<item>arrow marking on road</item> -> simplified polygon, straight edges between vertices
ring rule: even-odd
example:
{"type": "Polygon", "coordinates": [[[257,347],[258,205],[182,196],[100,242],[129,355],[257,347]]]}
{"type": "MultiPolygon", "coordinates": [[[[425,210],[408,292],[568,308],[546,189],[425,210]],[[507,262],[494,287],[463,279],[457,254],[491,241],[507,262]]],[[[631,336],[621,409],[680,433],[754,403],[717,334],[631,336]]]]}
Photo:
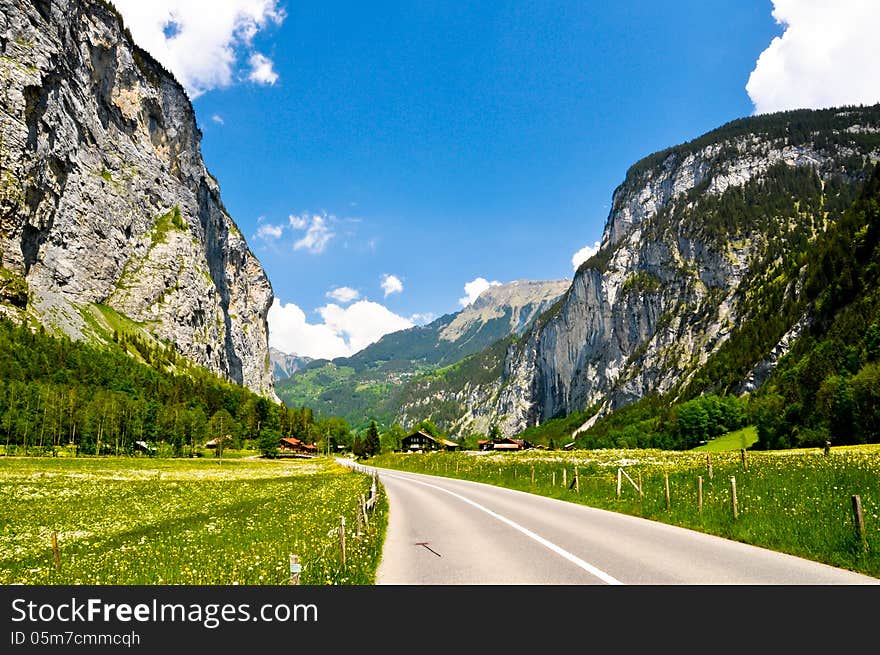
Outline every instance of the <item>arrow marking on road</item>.
{"type": "Polygon", "coordinates": [[[411,478],[384,473],[380,473],[389,477],[422,485],[451,495],[506,524],[545,547],[571,562],[580,568],[610,585],[623,585],[624,583],[557,545],[510,519],[493,511],[466,497],[454,492],[432,484],[411,478]]]}

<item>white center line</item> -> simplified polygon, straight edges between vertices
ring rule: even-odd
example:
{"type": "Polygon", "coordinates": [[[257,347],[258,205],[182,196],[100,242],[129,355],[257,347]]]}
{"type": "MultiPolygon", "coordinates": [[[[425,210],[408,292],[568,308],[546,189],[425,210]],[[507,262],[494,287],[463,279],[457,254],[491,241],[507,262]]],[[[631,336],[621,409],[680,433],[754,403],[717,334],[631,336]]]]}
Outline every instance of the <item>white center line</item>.
{"type": "Polygon", "coordinates": [[[552,542],[544,538],[512,520],[489,509],[464,496],[439,486],[411,478],[392,474],[383,471],[380,475],[415,483],[441,491],[459,499],[464,502],[486,513],[492,517],[506,524],[589,573],[610,585],[622,585],[622,582],[552,542]]]}

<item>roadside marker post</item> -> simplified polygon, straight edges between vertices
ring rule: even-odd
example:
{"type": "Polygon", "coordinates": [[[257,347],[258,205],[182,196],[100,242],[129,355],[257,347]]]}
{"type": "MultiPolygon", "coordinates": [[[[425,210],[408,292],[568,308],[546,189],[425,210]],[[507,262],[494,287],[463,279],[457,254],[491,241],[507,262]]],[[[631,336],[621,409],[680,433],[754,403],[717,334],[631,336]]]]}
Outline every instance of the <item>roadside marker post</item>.
{"type": "Polygon", "coordinates": [[[671,505],[670,493],[669,480],[668,472],[665,472],[664,475],[665,497],[666,505],[666,509],[669,510],[671,505]]]}
{"type": "Polygon", "coordinates": [[[290,585],[299,585],[300,574],[302,570],[302,566],[299,561],[299,557],[294,554],[290,554],[289,557],[290,585]]]}
{"type": "Polygon", "coordinates": [[[57,537],[57,531],[52,531],[52,547],[53,551],[54,567],[56,570],[60,570],[61,565],[60,558],[60,552],[57,537]]]}
{"type": "Polygon", "coordinates": [[[346,524],[344,516],[341,516],[340,533],[340,541],[342,561],[343,571],[346,567],[346,547],[345,526],[346,524]]]}
{"type": "Polygon", "coordinates": [[[860,495],[853,495],[851,499],[852,503],[853,517],[857,535],[863,551],[868,551],[867,537],[865,529],[865,524],[864,515],[862,507],[860,495]]]}
{"type": "Polygon", "coordinates": [[[733,518],[736,520],[738,517],[738,505],[737,500],[736,481],[735,477],[730,477],[731,484],[732,498],[732,502],[733,518]]]}

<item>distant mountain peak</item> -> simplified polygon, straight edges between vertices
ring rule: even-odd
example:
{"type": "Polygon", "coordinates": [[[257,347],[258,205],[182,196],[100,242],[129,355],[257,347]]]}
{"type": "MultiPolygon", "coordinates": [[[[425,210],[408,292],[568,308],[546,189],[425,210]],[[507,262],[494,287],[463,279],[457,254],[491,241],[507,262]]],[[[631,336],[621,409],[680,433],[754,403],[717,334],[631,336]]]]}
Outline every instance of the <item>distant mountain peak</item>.
{"type": "Polygon", "coordinates": [[[525,280],[518,280],[504,284],[492,286],[481,293],[473,303],[457,313],[453,319],[440,333],[440,338],[445,341],[457,341],[475,327],[483,326],[493,321],[508,319],[510,327],[508,333],[522,334],[537,316],[551,306],[569,288],[570,280],[537,281],[525,280]]]}
{"type": "Polygon", "coordinates": [[[269,347],[269,356],[272,367],[273,378],[276,382],[290,378],[295,372],[302,369],[315,359],[305,356],[301,356],[294,353],[286,353],[274,347],[269,347]]]}

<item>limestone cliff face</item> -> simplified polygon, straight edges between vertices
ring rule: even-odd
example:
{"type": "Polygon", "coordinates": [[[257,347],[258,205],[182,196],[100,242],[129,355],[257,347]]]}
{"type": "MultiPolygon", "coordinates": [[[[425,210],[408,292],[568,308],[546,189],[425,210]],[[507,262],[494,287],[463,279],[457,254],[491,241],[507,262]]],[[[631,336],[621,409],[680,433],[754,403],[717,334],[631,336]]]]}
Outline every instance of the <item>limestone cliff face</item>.
{"type": "Polygon", "coordinates": [[[92,0],[0,0],[0,267],[27,287],[27,304],[0,301],[0,312],[79,338],[105,339],[121,326],[171,344],[188,359],[263,394],[272,395],[266,318],[273,294],[268,278],[221,202],[218,185],[206,169],[200,153],[200,134],[188,96],[176,80],[146,53],[132,44],[112,6],[92,0]]]}
{"type": "MultiPolygon", "coordinates": [[[[495,353],[485,355],[486,366],[498,365],[493,379],[454,388],[427,385],[400,412],[408,416],[431,414],[430,407],[457,406],[457,419],[447,422],[454,432],[482,431],[496,421],[508,435],[550,418],[593,407],[606,411],[654,393],[664,394],[684,386],[756,308],[755,292],[774,279],[783,256],[797,244],[801,251],[833,218],[827,210],[880,158],[880,106],[810,112],[805,111],[739,120],[689,143],[654,155],[634,165],[614,194],[599,253],[580,267],[563,299],[536,321],[534,328],[508,347],[502,364],[495,353]],[[752,198],[764,203],[759,211],[750,209],[752,198]]],[[[771,349],[761,354],[739,391],[756,388],[808,319],[792,320],[789,332],[771,349]]],[[[797,295],[800,286],[794,281],[784,292],[797,295]]]]}
{"type": "MultiPolygon", "coordinates": [[[[688,380],[729,337],[736,326],[749,320],[753,307],[749,296],[797,237],[811,239],[824,230],[827,213],[796,209],[803,199],[788,191],[798,185],[786,182],[800,171],[802,179],[814,178],[822,201],[833,202],[835,190],[856,181],[880,156],[876,139],[861,137],[880,133],[880,112],[875,108],[790,113],[774,118],[744,119],[684,146],[645,159],[630,170],[624,183],[615,191],[599,254],[580,268],[560,309],[534,335],[533,420],[542,420],[592,406],[617,407],[652,393],[665,394],[688,380]],[[758,217],[743,217],[745,189],[765,189],[776,184],[779,207],[758,217]],[[723,211],[725,201],[735,208],[728,217],[723,211]]],[[[786,337],[775,350],[774,363],[790,339],[786,337]]],[[[786,293],[798,293],[795,284],[786,293]]],[[[761,381],[752,378],[752,388],[761,381]]]]}

